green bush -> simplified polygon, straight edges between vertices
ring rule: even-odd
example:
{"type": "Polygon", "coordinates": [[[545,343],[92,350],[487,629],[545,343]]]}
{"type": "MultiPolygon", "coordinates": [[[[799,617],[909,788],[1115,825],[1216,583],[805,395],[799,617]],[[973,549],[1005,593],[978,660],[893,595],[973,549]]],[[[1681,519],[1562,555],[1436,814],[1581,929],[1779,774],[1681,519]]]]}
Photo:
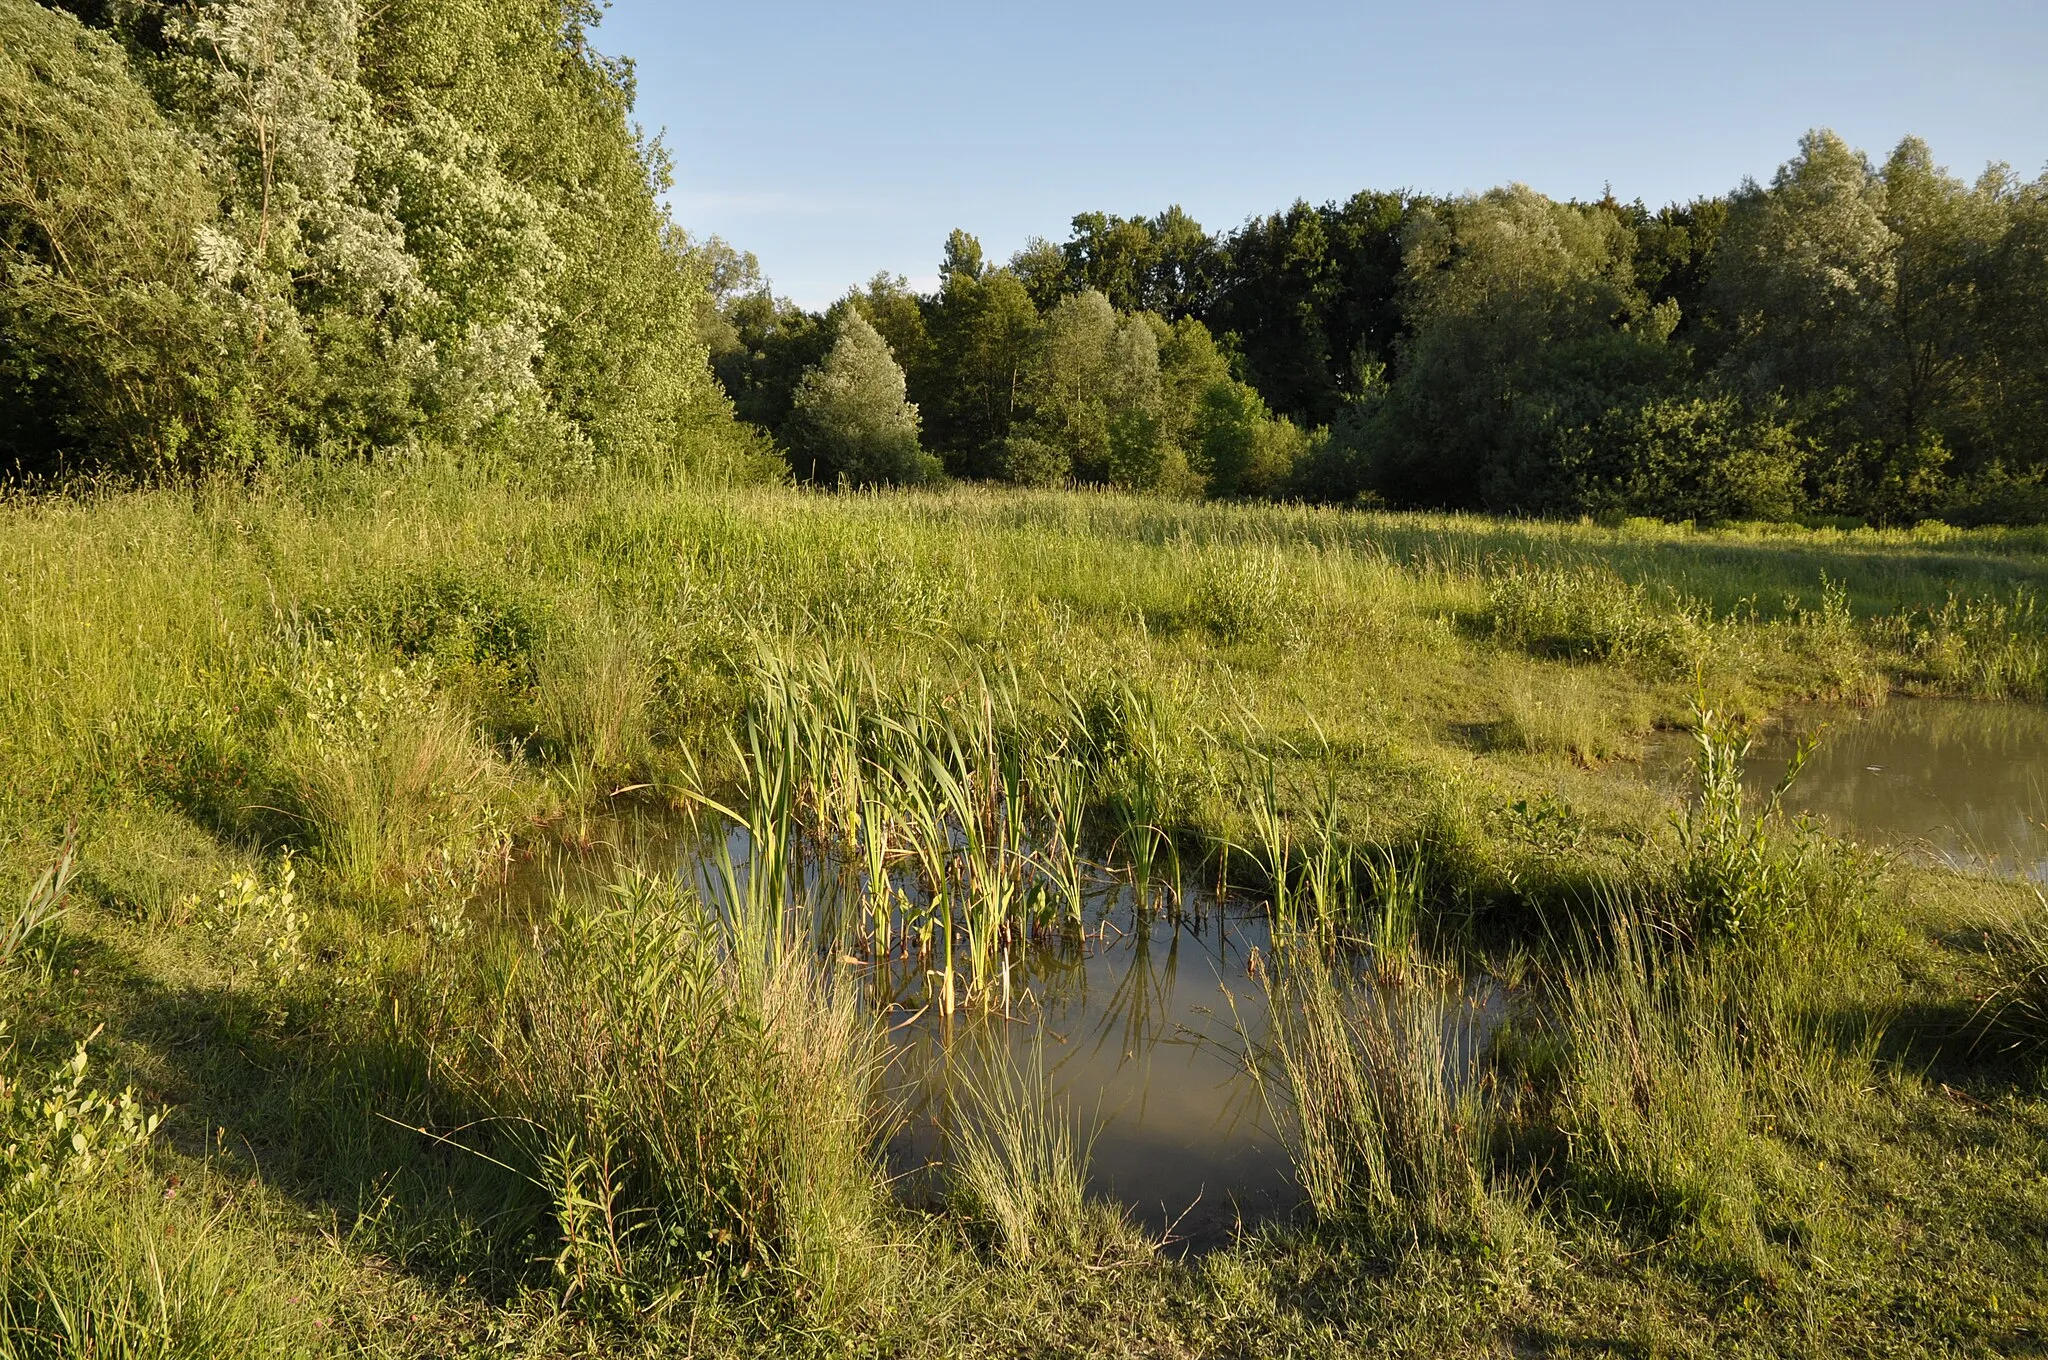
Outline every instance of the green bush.
{"type": "Polygon", "coordinates": [[[1583,509],[1595,513],[1616,511],[1665,519],[1707,522],[1789,520],[1801,510],[1805,501],[1804,480],[1811,453],[1794,432],[1765,415],[1750,415],[1732,396],[1660,399],[1612,416],[1592,435],[1596,450],[1576,466],[1567,463],[1566,475],[1579,481],[1577,498],[1583,509]]]}
{"type": "Polygon", "coordinates": [[[1043,440],[1024,435],[1012,435],[999,446],[998,464],[1005,479],[1021,485],[1042,487],[1059,485],[1069,480],[1072,474],[1072,459],[1066,452],[1043,440]]]}

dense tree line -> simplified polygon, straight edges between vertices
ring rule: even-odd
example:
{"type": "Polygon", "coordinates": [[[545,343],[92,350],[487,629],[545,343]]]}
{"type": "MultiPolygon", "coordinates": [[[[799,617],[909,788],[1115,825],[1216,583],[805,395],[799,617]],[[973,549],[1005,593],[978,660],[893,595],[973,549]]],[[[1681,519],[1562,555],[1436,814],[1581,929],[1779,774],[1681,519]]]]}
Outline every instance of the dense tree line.
{"type": "Polygon", "coordinates": [[[1543,513],[1633,513],[1680,517],[2043,518],[2048,503],[2048,178],[2027,182],[1999,167],[1959,181],[1910,138],[1878,165],[1827,132],[1812,133],[1770,181],[1685,205],[1556,202],[1520,185],[1457,198],[1370,192],[1209,232],[1176,207],[1147,218],[1080,213],[1065,242],[1033,241],[1001,263],[955,231],[931,294],[881,276],[819,314],[774,298],[751,258],[716,240],[692,242],[662,212],[667,161],[631,124],[632,70],[590,47],[591,0],[0,0],[0,475],[100,468],[135,473],[250,467],[288,451],[336,457],[435,447],[563,469],[613,463],[759,468],[771,440],[799,476],[861,484],[950,476],[1543,513]]]}
{"type": "Polygon", "coordinates": [[[668,177],[662,151],[631,128],[632,71],[589,47],[592,0],[68,0],[60,6],[0,0],[0,473],[103,467],[134,473],[254,464],[286,450],[349,455],[434,445],[559,464],[746,460],[748,447],[709,371],[697,321],[706,288],[699,261],[657,203],[668,177]]]}
{"type": "Polygon", "coordinates": [[[999,265],[964,231],[947,241],[938,290],[921,296],[882,276],[818,316],[772,298],[751,259],[713,240],[697,252],[719,283],[703,326],[716,370],[742,415],[781,436],[800,474],[859,481],[947,472],[1028,482],[1070,479],[1225,495],[1270,494],[1533,513],[1627,513],[1715,519],[1799,516],[2040,518],[2048,504],[2048,177],[2028,183],[1996,166],[1969,184],[1939,168],[1925,144],[1909,138],[1879,165],[1824,130],[1809,134],[1769,183],[1657,211],[1614,200],[1560,203],[1519,185],[1454,199],[1372,192],[1316,208],[1304,203],[1211,235],[1176,207],[1150,218],[1079,214],[1065,243],[1035,241],[999,265]],[[793,393],[856,314],[887,342],[934,462],[851,463],[789,423],[793,393]]]}

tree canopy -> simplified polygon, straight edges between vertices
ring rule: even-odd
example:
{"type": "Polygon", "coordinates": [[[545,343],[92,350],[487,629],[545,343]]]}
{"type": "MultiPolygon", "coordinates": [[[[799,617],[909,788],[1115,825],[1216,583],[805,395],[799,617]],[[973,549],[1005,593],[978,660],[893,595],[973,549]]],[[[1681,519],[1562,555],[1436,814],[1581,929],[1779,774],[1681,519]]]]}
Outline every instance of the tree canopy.
{"type": "MultiPolygon", "coordinates": [[[[847,298],[885,333],[927,418],[926,436],[951,473],[1041,483],[1068,479],[1222,495],[1279,495],[1550,514],[1609,513],[1709,519],[1845,515],[1877,520],[2048,516],[2048,265],[2048,179],[2025,182],[1997,165],[1969,184],[1942,169],[1925,143],[1907,138],[1879,166],[1824,129],[1808,135],[1770,181],[1653,211],[1640,203],[1555,201],[1521,184],[1451,199],[1368,191],[1318,207],[1302,202],[1212,235],[1175,206],[1152,216],[1079,213],[1064,244],[1035,239],[998,265],[968,231],[952,232],[932,295],[881,279],[847,298]]],[[[754,317],[749,365],[733,396],[774,421],[779,397],[748,404],[763,383],[787,392],[820,353],[811,323],[762,294],[731,313],[754,317]]]]}
{"type": "Polygon", "coordinates": [[[658,205],[668,174],[664,153],[630,127],[631,68],[593,52],[585,32],[596,11],[574,0],[399,0],[370,9],[346,0],[145,0],[68,12],[22,0],[0,0],[0,383],[0,470],[106,467],[139,473],[253,463],[287,449],[351,456],[432,445],[574,466],[602,461],[741,467],[751,448],[709,370],[698,317],[707,286],[701,262],[658,205]]]}
{"type": "Polygon", "coordinates": [[[0,0],[0,476],[250,469],[278,456],[369,457],[428,450],[554,474],[607,465],[871,482],[948,476],[1104,484],[1181,494],[1292,496],[1542,514],[1650,514],[1687,517],[2048,518],[2048,184],[1995,165],[1965,181],[1911,137],[1878,163],[1825,129],[1808,133],[1771,178],[1682,204],[1556,201],[1520,184],[1450,199],[1370,190],[1318,206],[1302,201],[1212,233],[1176,205],[1154,213],[1076,212],[1064,241],[1031,240],[1002,260],[965,228],[949,234],[930,293],[883,273],[819,313],[775,297],[753,256],[719,238],[693,239],[667,217],[668,154],[632,124],[633,68],[592,48],[589,0],[63,0],[0,0]]]}

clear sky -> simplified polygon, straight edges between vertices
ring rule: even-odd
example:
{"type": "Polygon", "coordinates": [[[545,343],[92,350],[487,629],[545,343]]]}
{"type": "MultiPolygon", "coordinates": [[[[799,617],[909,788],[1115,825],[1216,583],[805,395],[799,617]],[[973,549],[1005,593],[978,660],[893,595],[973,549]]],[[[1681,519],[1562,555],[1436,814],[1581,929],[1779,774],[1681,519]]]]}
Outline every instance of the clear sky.
{"type": "Polygon", "coordinates": [[[640,122],[664,133],[677,163],[672,213],[695,234],[718,234],[758,255],[777,292],[818,307],[882,269],[930,286],[948,230],[965,226],[999,259],[1036,234],[1060,241],[1077,211],[1149,214],[1177,201],[1213,232],[1303,198],[1318,203],[1370,187],[1458,193],[1519,180],[1556,197],[1639,196],[1654,206],[1768,178],[1806,129],[1826,124],[1879,159],[1907,132],[1929,140],[1939,161],[1969,178],[1996,159],[2033,178],[2048,165],[2048,0],[1687,0],[1600,0],[1571,4],[1414,0],[1407,4],[1091,0],[799,3],[794,0],[614,0],[597,43],[637,62],[640,122]]]}

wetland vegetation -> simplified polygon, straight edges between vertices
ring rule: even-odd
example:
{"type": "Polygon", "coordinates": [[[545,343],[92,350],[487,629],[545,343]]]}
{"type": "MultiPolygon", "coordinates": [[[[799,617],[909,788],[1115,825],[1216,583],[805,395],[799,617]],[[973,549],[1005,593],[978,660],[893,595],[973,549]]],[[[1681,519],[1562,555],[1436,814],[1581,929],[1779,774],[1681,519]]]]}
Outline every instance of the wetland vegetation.
{"type": "Polygon", "coordinates": [[[2040,700],[2048,648],[2026,605],[2043,569],[2032,531],[1723,531],[1184,504],[1104,493],[716,491],[621,478],[553,491],[427,468],[302,470],[289,482],[36,496],[4,511],[9,1090],[6,1344],[18,1354],[816,1351],[1596,1351],[1958,1354],[2025,1347],[2040,1323],[2042,907],[2019,883],[1925,866],[1741,799],[1737,727],[1811,698],[1878,706],[1897,693],[2040,700]],[[1066,1078],[1060,963],[1098,951],[1121,1046],[1174,1006],[1119,992],[1118,932],[1195,930],[1220,889],[1251,933],[1186,953],[1179,985],[1205,994],[1203,1081],[1250,1091],[1240,1214],[1226,1157],[1141,1204],[1087,1156],[1122,1135],[1098,1065],[1066,1078]],[[1695,745],[1684,798],[1630,772],[1646,742],[1695,745]]]}
{"type": "Polygon", "coordinates": [[[821,315],[776,300],[745,255],[669,222],[667,154],[632,125],[632,69],[591,47],[592,4],[493,0],[0,1],[0,1357],[843,1355],[1957,1355],[2038,1352],[2048,1341],[2048,948],[2033,774],[2048,680],[2041,495],[2048,190],[1998,169],[1965,186],[1909,140],[1880,168],[1818,131],[1771,183],[1682,207],[1555,202],[1520,186],[1457,199],[1367,194],[1209,235],[1181,214],[1076,217],[1074,237],[993,266],[961,231],[931,296],[884,277],[821,315]]]}

